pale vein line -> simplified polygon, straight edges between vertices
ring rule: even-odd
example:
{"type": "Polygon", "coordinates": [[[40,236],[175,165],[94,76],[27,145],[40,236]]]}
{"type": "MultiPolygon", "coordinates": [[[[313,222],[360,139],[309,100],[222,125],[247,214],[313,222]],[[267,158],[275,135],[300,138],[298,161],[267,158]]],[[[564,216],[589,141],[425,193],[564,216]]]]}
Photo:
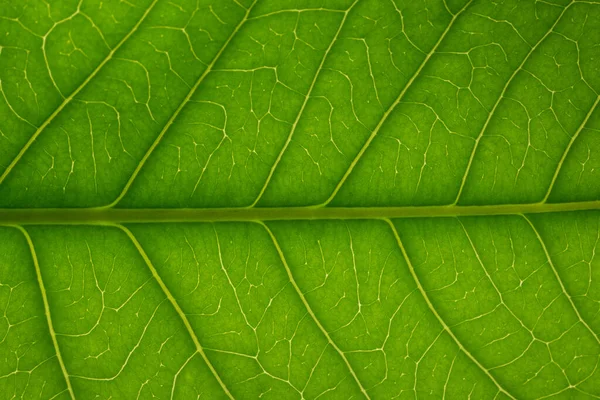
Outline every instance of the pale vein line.
{"type": "Polygon", "coordinates": [[[293,136],[310,98],[319,76],[323,70],[323,67],[331,50],[336,42],[344,26],[350,12],[360,0],[355,0],[348,10],[344,11],[344,16],[339,26],[337,31],[324,54],[310,87],[299,112],[293,124],[289,134],[273,165],[270,170],[266,180],[255,200],[249,207],[252,208],[258,203],[264,194],[283,156],[290,144],[293,136]]]}
{"type": "Polygon", "coordinates": [[[529,225],[535,234],[544,252],[548,262],[565,296],[569,302],[575,313],[580,321],[595,338],[600,345],[600,339],[598,335],[594,332],[588,324],[582,317],[572,299],[572,298],[567,291],[554,264],[543,240],[540,234],[537,229],[531,221],[526,215],[521,215],[526,221],[529,225]]]}
{"type": "Polygon", "coordinates": [[[134,245],[150,270],[153,276],[183,322],[189,334],[195,345],[197,351],[201,356],[227,396],[231,399],[234,398],[207,357],[202,346],[199,341],[188,319],[176,300],[167,287],[160,276],[143,248],[131,231],[123,225],[113,225],[122,230],[127,235],[134,245]]]}
{"type": "Polygon", "coordinates": [[[454,15],[438,40],[423,60],[418,68],[404,87],[392,105],[388,108],[371,134],[351,163],[329,197],[320,206],[327,206],[334,198],[342,187],[365,152],[380,130],[394,110],[403,99],[405,95],[414,82],[416,80],[427,63],[436,51],[460,15],[466,10],[473,0],[468,2],[454,15]]]}
{"type": "Polygon", "coordinates": [[[510,398],[516,400],[495,378],[469,351],[465,348],[446,323],[440,316],[430,300],[427,293],[422,286],[414,268],[397,231],[391,220],[387,219],[383,219],[390,227],[403,256],[406,261],[410,272],[414,280],[428,307],[437,319],[444,329],[468,358],[485,373],[492,382],[497,386],[500,391],[510,398]]]}
{"type": "Polygon", "coordinates": [[[80,92],[84,89],[87,85],[112,58],[113,56],[121,47],[137,30],[157,3],[159,0],[154,0],[138,21],[133,27],[111,51],[107,55],[103,60],[85,80],[67,97],[63,101],[59,106],[43,123],[34,133],[1,175],[0,176],[0,185],[4,181],[24,155],[37,139],[44,130],[54,119],[75,97],[80,92]]]}
{"type": "Polygon", "coordinates": [[[572,146],[583,129],[584,129],[599,103],[600,103],[600,96],[598,96],[595,101],[590,110],[574,135],[573,135],[558,164],[548,189],[542,201],[543,203],[547,202],[556,181],[558,177],[564,162],[566,158],[569,153],[572,146]]]}
{"type": "Polygon", "coordinates": [[[193,222],[277,220],[345,219],[362,219],[440,217],[531,214],[586,211],[600,210],[600,201],[583,201],[585,202],[510,204],[475,206],[424,206],[414,207],[410,206],[392,207],[330,207],[316,208],[312,207],[228,208],[169,209],[165,208],[141,209],[112,208],[108,209],[85,208],[25,209],[0,209],[0,224],[58,224],[62,225],[128,223],[193,222]]]}
{"type": "Polygon", "coordinates": [[[572,2],[564,8],[548,31],[530,50],[517,69],[513,73],[505,84],[497,100],[489,113],[487,118],[475,141],[475,143],[472,149],[466,169],[463,175],[457,196],[452,204],[454,205],[458,204],[466,183],[479,144],[496,110],[504,96],[511,82],[522,69],[530,57],[542,42],[552,33],[564,14],[574,2],[572,2]]]}
{"type": "Polygon", "coordinates": [[[257,221],[258,224],[262,225],[270,237],[277,251],[283,265],[287,273],[289,279],[291,283],[312,319],[330,344],[340,356],[346,365],[358,386],[366,398],[370,400],[370,397],[358,378],[355,372],[345,354],[331,338],[329,334],[325,329],[316,316],[308,302],[296,282],[280,246],[276,238],[268,226],[261,222],[257,221]]]}
{"type": "Polygon", "coordinates": [[[117,198],[113,202],[103,207],[108,208],[116,206],[125,196],[131,187],[147,161],[151,155],[160,143],[162,139],[175,121],[181,112],[192,98],[198,88],[213,69],[216,64],[230,43],[246,22],[253,8],[258,0],[254,0],[243,17],[220,49],[216,54],[211,62],[189,91],[173,114],[169,119],[157,137],[138,164],[126,184],[117,198]]]}
{"type": "Polygon", "coordinates": [[[75,400],[75,396],[71,384],[68,373],[63,360],[58,343],[56,334],[53,325],[50,312],[50,308],[45,287],[43,281],[39,264],[32,239],[27,231],[22,226],[13,226],[23,234],[28,244],[31,253],[42,298],[46,315],[49,332],[55,349],[56,355],[58,361],[66,383],[68,392],[69,392],[71,399],[75,400]]]}

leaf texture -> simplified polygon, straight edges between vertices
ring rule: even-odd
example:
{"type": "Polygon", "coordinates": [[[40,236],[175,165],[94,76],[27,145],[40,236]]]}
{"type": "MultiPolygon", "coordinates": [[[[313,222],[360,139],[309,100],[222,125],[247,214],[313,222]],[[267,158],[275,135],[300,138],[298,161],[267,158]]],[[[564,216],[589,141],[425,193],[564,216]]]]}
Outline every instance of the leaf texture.
{"type": "Polygon", "coordinates": [[[0,384],[1,399],[328,399],[591,399],[600,397],[600,265],[596,256],[600,242],[600,4],[595,1],[385,0],[81,0],[0,2],[0,384]]]}

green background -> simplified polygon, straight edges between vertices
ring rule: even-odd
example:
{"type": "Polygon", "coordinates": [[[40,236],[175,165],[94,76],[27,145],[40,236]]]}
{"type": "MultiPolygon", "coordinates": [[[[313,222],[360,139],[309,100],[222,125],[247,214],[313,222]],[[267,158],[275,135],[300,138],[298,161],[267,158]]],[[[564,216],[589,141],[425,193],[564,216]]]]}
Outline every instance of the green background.
{"type": "Polygon", "coordinates": [[[600,397],[600,265],[597,257],[600,235],[600,4],[595,1],[507,0],[28,0],[20,2],[0,1],[0,399],[216,399],[394,399],[591,399],[600,397]]]}

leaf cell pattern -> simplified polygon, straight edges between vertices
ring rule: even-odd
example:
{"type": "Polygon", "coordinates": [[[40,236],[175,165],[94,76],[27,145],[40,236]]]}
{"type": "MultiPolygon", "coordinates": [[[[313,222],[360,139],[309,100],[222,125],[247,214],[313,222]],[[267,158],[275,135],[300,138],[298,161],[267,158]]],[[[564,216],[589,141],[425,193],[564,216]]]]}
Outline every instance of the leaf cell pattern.
{"type": "Polygon", "coordinates": [[[591,399],[600,397],[600,293],[597,252],[600,241],[600,110],[600,4],[591,0],[63,0],[0,1],[0,217],[19,209],[31,212],[33,221],[0,221],[0,398],[49,399],[297,399],[591,399]],[[136,209],[182,212],[159,223],[134,223],[101,217],[136,209]],[[77,208],[88,214],[83,222],[36,223],[33,208],[49,213],[77,208]],[[196,208],[227,212],[226,222],[186,222],[184,211],[196,208]],[[300,212],[319,210],[319,218],[300,212]]]}

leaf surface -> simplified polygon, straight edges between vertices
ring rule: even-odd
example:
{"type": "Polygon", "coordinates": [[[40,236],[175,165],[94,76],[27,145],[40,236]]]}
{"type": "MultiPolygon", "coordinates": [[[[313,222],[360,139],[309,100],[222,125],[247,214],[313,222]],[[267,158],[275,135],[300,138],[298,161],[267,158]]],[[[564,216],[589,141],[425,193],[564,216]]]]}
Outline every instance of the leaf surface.
{"type": "Polygon", "coordinates": [[[413,399],[590,399],[600,397],[600,266],[597,256],[600,238],[600,4],[594,1],[380,0],[229,0],[33,1],[0,3],[0,361],[0,398],[87,399],[230,399],[413,399]]]}

